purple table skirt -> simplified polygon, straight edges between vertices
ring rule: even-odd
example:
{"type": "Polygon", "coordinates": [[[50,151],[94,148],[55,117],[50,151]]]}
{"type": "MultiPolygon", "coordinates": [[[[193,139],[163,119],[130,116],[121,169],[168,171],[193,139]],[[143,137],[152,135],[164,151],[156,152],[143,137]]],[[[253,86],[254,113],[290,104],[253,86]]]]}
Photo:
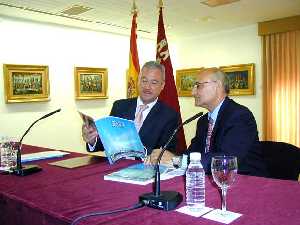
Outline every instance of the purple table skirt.
{"type": "MultiPolygon", "coordinates": [[[[66,169],[47,164],[61,159],[57,159],[42,160],[35,163],[42,167],[43,171],[27,177],[18,177],[11,175],[0,175],[0,225],[62,225],[69,224],[77,217],[94,211],[106,211],[134,205],[138,200],[138,196],[144,193],[152,191],[152,184],[144,186],[107,181],[102,178],[105,175],[134,163],[134,161],[126,160],[119,161],[111,167],[105,159],[100,163],[73,169],[66,169]]],[[[228,192],[227,209],[244,215],[230,224],[234,225],[281,225],[285,224],[294,225],[300,225],[300,184],[295,181],[279,180],[239,175],[235,183],[228,192]]],[[[221,224],[202,218],[196,218],[173,211],[167,212],[144,207],[136,210],[110,215],[94,217],[84,220],[79,224],[112,224],[116,225],[121,224],[135,225],[142,224],[207,224],[221,224]]],[[[206,206],[220,209],[221,201],[219,191],[211,181],[211,177],[206,177],[206,206]]],[[[184,183],[184,177],[178,177],[161,182],[161,190],[171,190],[180,191],[185,197],[184,183]]],[[[39,147],[25,146],[25,153],[50,150],[39,147]]],[[[62,159],[70,158],[83,155],[76,153],[72,153],[62,159]]],[[[184,200],[179,207],[185,206],[185,198],[184,200]]]]}

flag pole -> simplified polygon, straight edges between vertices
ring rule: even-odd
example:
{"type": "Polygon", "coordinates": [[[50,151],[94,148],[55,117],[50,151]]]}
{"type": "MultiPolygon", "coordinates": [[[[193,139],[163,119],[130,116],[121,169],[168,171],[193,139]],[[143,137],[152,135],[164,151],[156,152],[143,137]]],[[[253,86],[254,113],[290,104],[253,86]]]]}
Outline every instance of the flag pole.
{"type": "Polygon", "coordinates": [[[133,0],[133,5],[132,6],[131,13],[133,16],[136,12],[137,15],[138,11],[136,5],[136,4],[135,0],[133,0]]]}
{"type": "Polygon", "coordinates": [[[159,0],[158,7],[159,8],[163,8],[163,0],[159,0]]]}

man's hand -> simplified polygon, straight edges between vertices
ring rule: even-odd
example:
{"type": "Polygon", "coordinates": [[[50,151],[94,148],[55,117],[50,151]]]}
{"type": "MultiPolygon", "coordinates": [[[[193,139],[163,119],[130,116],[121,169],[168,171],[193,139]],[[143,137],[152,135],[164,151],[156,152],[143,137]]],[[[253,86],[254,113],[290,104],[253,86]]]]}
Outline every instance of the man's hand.
{"type": "Polygon", "coordinates": [[[82,136],[83,140],[93,146],[95,144],[96,140],[97,136],[98,138],[98,133],[96,128],[93,126],[89,125],[85,123],[82,126],[82,136]]]}
{"type": "MultiPolygon", "coordinates": [[[[148,165],[155,165],[157,162],[157,160],[161,151],[161,149],[154,149],[150,155],[146,157],[144,163],[148,165]]],[[[163,155],[160,162],[161,164],[172,165],[172,159],[175,155],[169,151],[167,150],[166,150],[163,155]]]]}

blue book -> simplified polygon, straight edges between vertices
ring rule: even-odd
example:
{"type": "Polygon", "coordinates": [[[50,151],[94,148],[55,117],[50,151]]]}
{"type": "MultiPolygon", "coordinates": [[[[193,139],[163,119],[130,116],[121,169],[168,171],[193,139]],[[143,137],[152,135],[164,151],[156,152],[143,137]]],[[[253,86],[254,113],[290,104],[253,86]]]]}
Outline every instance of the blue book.
{"type": "Polygon", "coordinates": [[[109,116],[95,121],[95,124],[105,150],[106,155],[110,163],[111,164],[120,159],[126,157],[136,157],[144,159],[147,153],[146,150],[141,141],[133,121],[117,117],[109,116]]]}
{"type": "MultiPolygon", "coordinates": [[[[108,174],[104,176],[104,180],[108,180],[120,182],[130,183],[132,184],[145,185],[153,182],[154,180],[155,173],[154,166],[146,165],[143,163],[138,163],[122,169],[118,171],[108,174]]],[[[160,173],[163,174],[167,172],[169,168],[163,165],[160,165],[160,173]]]]}
{"type": "Polygon", "coordinates": [[[105,153],[108,159],[110,164],[112,164],[122,158],[129,157],[137,157],[143,159],[145,159],[147,152],[141,141],[133,121],[117,117],[109,116],[97,120],[93,120],[91,117],[79,112],[84,122],[96,127],[97,130],[105,150],[105,153]]]}

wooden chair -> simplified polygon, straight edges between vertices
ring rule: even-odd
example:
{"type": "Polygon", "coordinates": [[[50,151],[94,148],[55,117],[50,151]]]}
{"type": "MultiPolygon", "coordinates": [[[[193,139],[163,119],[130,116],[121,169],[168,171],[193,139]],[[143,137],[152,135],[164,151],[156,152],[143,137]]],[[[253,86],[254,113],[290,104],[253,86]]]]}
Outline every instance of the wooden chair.
{"type": "Polygon", "coordinates": [[[269,175],[268,177],[273,178],[291,180],[298,180],[300,183],[300,148],[290,144],[282,142],[266,141],[261,141],[260,143],[263,155],[269,175]]]}

